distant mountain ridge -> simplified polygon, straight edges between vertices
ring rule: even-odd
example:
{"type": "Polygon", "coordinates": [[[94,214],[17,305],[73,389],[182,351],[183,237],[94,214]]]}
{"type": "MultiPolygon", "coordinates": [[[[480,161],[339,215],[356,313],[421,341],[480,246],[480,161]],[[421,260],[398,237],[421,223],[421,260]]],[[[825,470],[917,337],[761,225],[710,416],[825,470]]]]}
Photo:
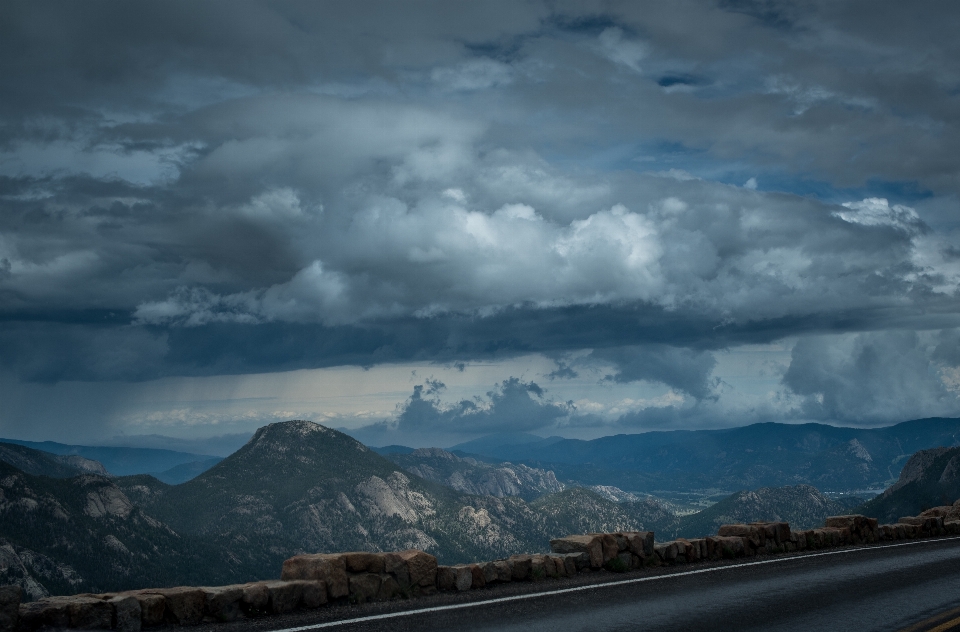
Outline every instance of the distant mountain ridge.
{"type": "Polygon", "coordinates": [[[763,423],[721,430],[659,431],[604,437],[588,441],[572,439],[537,442],[504,443],[493,441],[468,443],[478,457],[486,461],[507,461],[553,471],[561,482],[574,481],[589,485],[613,485],[628,491],[641,492],[703,488],[750,489],[808,484],[825,491],[844,491],[886,487],[896,479],[904,462],[915,451],[938,446],[960,445],[960,419],[933,418],[909,421],[883,428],[867,429],[837,427],[820,424],[796,424],[763,423]]]}
{"type": "Polygon", "coordinates": [[[0,442],[0,462],[4,462],[26,473],[37,476],[48,476],[54,478],[68,478],[84,474],[109,475],[102,463],[77,455],[57,455],[38,451],[19,445],[0,442]]]}
{"type": "Polygon", "coordinates": [[[124,476],[140,474],[152,474],[163,480],[172,484],[180,483],[210,467],[221,460],[221,457],[153,448],[140,448],[105,446],[88,446],[63,444],[51,441],[37,442],[7,439],[0,439],[0,443],[14,444],[54,455],[66,457],[81,457],[88,460],[99,462],[107,470],[101,473],[117,476],[124,476]]]}

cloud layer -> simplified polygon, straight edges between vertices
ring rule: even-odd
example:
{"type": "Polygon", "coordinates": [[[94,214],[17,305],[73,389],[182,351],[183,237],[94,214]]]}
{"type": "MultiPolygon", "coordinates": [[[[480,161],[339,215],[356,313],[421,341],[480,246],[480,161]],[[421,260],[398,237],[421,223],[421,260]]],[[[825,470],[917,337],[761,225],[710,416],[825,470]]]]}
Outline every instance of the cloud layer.
{"type": "MultiPolygon", "coordinates": [[[[783,376],[781,407],[748,414],[867,423],[958,411],[951,380],[960,277],[959,44],[960,11],[950,6],[907,7],[896,2],[719,3],[687,0],[673,3],[493,2],[454,9],[433,3],[345,2],[104,3],[81,7],[42,2],[11,2],[0,10],[0,373],[25,382],[136,380],[411,361],[459,362],[539,353],[571,359],[557,381],[588,367],[608,367],[608,383],[661,385],[687,402],[656,414],[716,416],[726,392],[716,373],[718,351],[744,344],[799,338],[783,376]],[[902,366],[901,379],[883,368],[902,366]]],[[[491,410],[445,409],[422,393],[405,410],[423,410],[423,424],[455,424],[459,414],[481,429],[556,421],[529,382],[507,380],[489,395],[491,410]],[[529,401],[539,406],[511,416],[503,410],[529,401]]]]}

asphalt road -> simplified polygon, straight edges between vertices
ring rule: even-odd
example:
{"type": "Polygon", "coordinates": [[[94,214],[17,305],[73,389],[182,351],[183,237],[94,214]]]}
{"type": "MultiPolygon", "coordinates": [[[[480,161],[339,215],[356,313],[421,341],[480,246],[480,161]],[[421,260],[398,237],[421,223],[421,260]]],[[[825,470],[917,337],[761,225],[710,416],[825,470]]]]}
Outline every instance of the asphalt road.
{"type": "MultiPolygon", "coordinates": [[[[691,564],[664,574],[637,573],[609,577],[611,581],[582,585],[545,582],[536,586],[537,593],[506,595],[490,591],[492,601],[414,601],[379,609],[354,608],[339,615],[350,619],[338,622],[329,620],[330,611],[313,623],[308,617],[227,625],[230,630],[332,630],[350,632],[379,630],[428,632],[487,631],[519,632],[594,631],[690,631],[761,630],[767,631],[836,630],[879,631],[960,630],[960,537],[882,546],[853,548],[789,557],[755,558],[742,563],[703,567],[691,564]]],[[[480,599],[485,591],[471,591],[469,599],[480,599]]]]}

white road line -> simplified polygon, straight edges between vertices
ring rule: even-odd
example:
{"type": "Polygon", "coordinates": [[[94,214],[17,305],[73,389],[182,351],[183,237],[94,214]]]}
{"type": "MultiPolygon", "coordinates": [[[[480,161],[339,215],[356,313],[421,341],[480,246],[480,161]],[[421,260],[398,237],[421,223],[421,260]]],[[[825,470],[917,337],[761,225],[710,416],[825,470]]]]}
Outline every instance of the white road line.
{"type": "Polygon", "coordinates": [[[871,547],[803,554],[803,555],[755,561],[673,573],[614,581],[513,596],[501,597],[480,601],[431,607],[314,624],[269,631],[273,632],[301,632],[344,625],[445,611],[476,607],[492,604],[517,601],[547,596],[578,592],[693,575],[717,572],[731,569],[786,562],[799,559],[871,551],[883,548],[891,548],[940,542],[960,539],[960,535],[954,537],[915,541],[871,547]]]}

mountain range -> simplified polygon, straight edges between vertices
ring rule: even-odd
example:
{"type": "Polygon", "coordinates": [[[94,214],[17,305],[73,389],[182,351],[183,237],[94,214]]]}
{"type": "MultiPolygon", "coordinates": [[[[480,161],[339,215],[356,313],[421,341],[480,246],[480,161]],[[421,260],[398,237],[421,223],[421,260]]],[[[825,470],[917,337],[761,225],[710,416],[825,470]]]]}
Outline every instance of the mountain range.
{"type": "Polygon", "coordinates": [[[69,445],[51,441],[37,442],[8,439],[0,439],[0,445],[9,449],[13,444],[68,459],[73,458],[73,462],[81,463],[80,459],[97,462],[103,467],[103,472],[95,472],[106,475],[123,476],[139,474],[150,474],[171,485],[186,481],[219,462],[222,457],[163,449],[149,448],[69,445]]]}
{"type": "MultiPolygon", "coordinates": [[[[417,450],[390,449],[387,458],[340,432],[306,421],[291,421],[263,426],[241,449],[186,482],[171,486],[150,475],[106,476],[101,464],[77,455],[53,455],[22,446],[0,444],[0,583],[20,583],[32,599],[47,594],[184,584],[220,584],[275,577],[282,560],[296,553],[419,548],[435,554],[443,564],[492,559],[515,553],[547,550],[549,538],[576,533],[627,530],[655,530],[660,540],[713,533],[720,524],[766,519],[786,520],[798,528],[820,524],[825,516],[849,512],[856,499],[832,500],[810,485],[766,486],[736,493],[697,514],[679,515],[658,498],[608,485],[581,486],[562,482],[551,471],[529,465],[487,461],[437,449],[417,450]]],[[[915,453],[906,463],[895,486],[857,510],[889,521],[960,496],[960,448],[938,448],[915,453]]],[[[838,454],[835,443],[813,452],[838,454]]],[[[539,446],[548,451],[567,439],[539,446]]]]}
{"type": "Polygon", "coordinates": [[[612,485],[629,491],[655,493],[667,490],[718,489],[735,490],[807,484],[824,491],[880,490],[895,482],[904,463],[916,451],[934,447],[960,445],[960,418],[934,418],[909,421],[883,428],[865,429],[828,426],[821,424],[796,424],[762,423],[720,430],[656,431],[586,440],[545,438],[519,433],[493,436],[451,447],[452,453],[490,462],[511,462],[554,472],[560,482],[574,481],[586,485],[612,485]]]}
{"type": "Polygon", "coordinates": [[[295,553],[418,548],[435,553],[443,563],[455,563],[548,549],[550,538],[577,532],[653,528],[673,515],[655,502],[615,503],[589,490],[577,488],[546,494],[529,503],[518,496],[471,495],[412,474],[342,433],[305,421],[290,421],[262,427],[244,447],[190,481],[172,487],[146,474],[114,478],[85,474],[63,479],[28,474],[6,463],[0,473],[0,545],[8,572],[1,580],[23,584],[34,598],[48,592],[98,591],[152,585],[228,583],[275,577],[282,561],[295,553]]]}

